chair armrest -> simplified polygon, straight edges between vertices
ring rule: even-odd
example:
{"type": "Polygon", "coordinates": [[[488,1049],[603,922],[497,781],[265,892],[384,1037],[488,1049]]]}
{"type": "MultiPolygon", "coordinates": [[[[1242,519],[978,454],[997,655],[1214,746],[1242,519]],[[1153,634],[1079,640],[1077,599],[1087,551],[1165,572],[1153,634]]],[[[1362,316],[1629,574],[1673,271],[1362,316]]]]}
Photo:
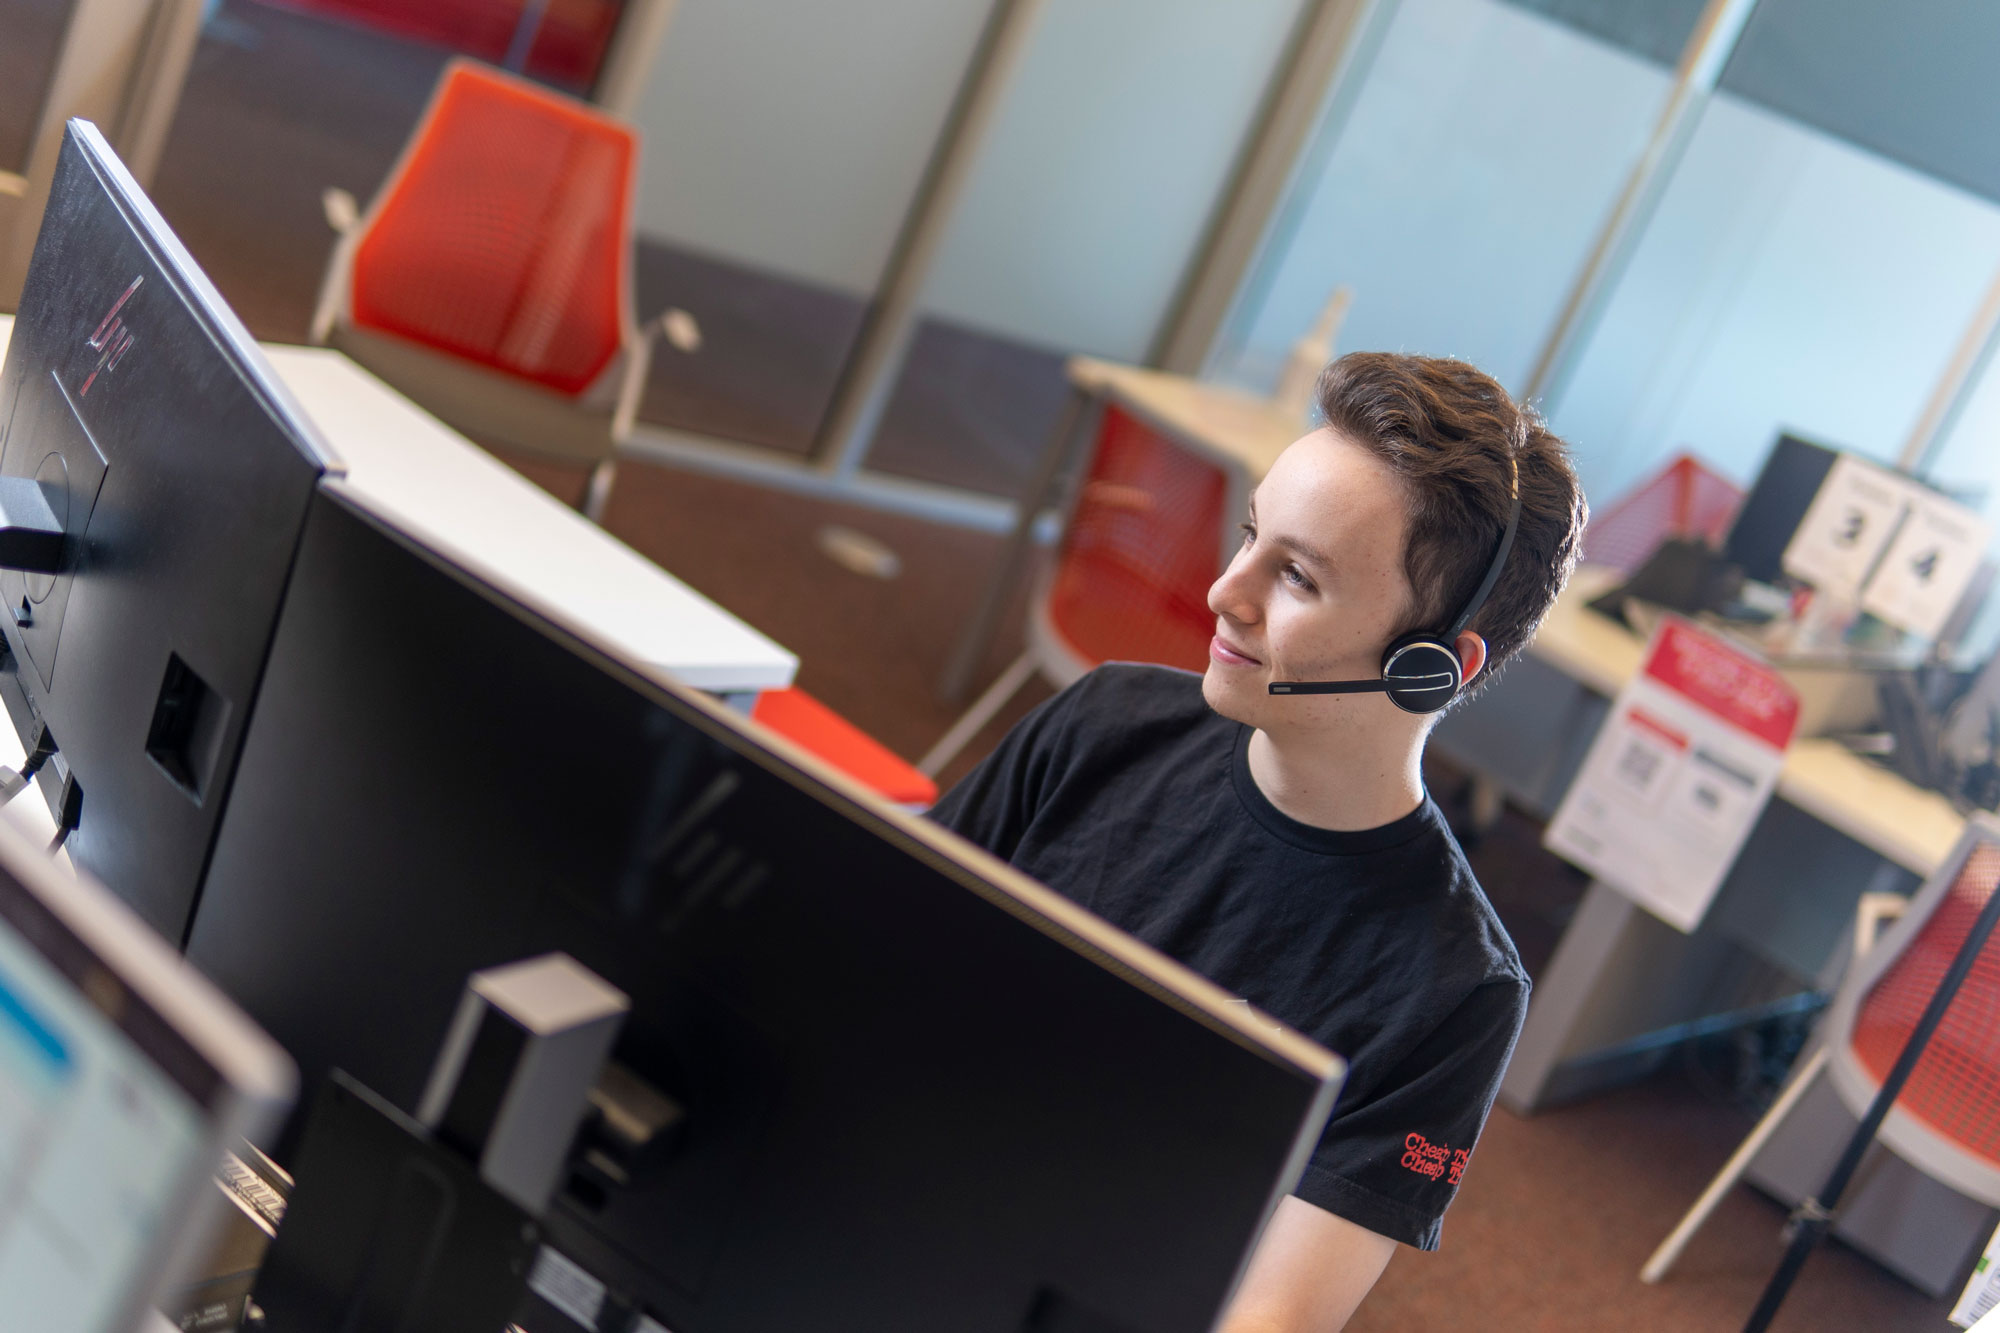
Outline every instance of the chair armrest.
{"type": "Polygon", "coordinates": [[[351,193],[338,187],[328,187],[322,193],[321,200],[324,215],[329,226],[336,234],[344,236],[353,229],[359,219],[358,203],[351,193]]]}
{"type": "Polygon", "coordinates": [[[631,432],[650,366],[655,343],[663,336],[669,344],[682,353],[691,354],[700,350],[703,340],[699,324],[691,313],[679,307],[671,307],[639,327],[637,343],[628,355],[613,416],[612,437],[614,444],[622,443],[631,432]]]}
{"type": "Polygon", "coordinates": [[[680,307],[669,307],[647,324],[641,336],[664,336],[668,344],[684,354],[699,352],[704,344],[704,336],[698,322],[693,314],[680,307]]]}
{"type": "Polygon", "coordinates": [[[1853,957],[1857,961],[1875,945],[1882,929],[1900,918],[1908,906],[1908,899],[1899,894],[1884,892],[1869,892],[1861,895],[1856,910],[1854,949],[1853,957]]]}

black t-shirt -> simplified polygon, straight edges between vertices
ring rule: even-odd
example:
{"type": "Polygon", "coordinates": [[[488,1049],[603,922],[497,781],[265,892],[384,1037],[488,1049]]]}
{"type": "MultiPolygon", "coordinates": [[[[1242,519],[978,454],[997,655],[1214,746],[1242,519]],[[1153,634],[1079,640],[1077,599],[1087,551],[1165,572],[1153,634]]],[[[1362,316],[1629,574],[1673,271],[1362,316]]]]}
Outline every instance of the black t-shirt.
{"type": "Polygon", "coordinates": [[[1423,1249],[1437,1248],[1442,1220],[1490,1107],[1526,1010],[1529,983],[1513,947],[1433,802],[1388,825],[1360,832],[1327,831],[1292,820],[1266,800],[1249,773],[1247,747],[1252,730],[1207,708],[1199,675],[1161,667],[1115,664],[1099,668],[1037,709],[931,811],[934,819],[1346,1058],[1350,1069],[1327,1128],[1295,1190],[1299,1198],[1378,1233],[1423,1249]]]}

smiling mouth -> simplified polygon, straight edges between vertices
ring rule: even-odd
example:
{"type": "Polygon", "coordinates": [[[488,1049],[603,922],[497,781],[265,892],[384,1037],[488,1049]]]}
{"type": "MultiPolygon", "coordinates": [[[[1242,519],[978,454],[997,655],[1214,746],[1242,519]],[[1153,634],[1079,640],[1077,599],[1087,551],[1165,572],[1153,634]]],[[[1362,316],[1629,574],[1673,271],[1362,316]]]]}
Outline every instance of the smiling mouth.
{"type": "Polygon", "coordinates": [[[1261,661],[1247,653],[1218,634],[1212,638],[1209,650],[1211,659],[1225,665],[1240,666],[1262,665],[1261,661]]]}

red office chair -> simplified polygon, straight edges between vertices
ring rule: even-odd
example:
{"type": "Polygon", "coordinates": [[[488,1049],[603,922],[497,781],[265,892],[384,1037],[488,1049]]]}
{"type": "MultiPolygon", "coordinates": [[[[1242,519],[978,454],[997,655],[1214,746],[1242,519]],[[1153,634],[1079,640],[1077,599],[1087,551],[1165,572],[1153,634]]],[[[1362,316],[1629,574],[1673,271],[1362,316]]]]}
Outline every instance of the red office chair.
{"type": "MultiPolygon", "coordinates": [[[[2000,883],[2000,820],[1976,813],[1952,854],[1905,906],[1893,894],[1864,896],[1853,962],[1815,1037],[1815,1048],[1770,1109],[1642,1270],[1642,1279],[1655,1283],[1665,1275],[1693,1235],[1821,1072],[1828,1072],[1845,1106],[1860,1120],[1899,1056],[1987,899],[2000,883]],[[1887,916],[1900,918],[1871,946],[1875,924],[1887,916]]],[[[2000,932],[1995,932],[1979,955],[1876,1137],[1880,1143],[1942,1184],[1991,1207],[2000,1207],[2000,932]]]]}
{"type": "Polygon", "coordinates": [[[889,800],[919,813],[935,803],[938,793],[935,783],[862,730],[803,690],[794,688],[761,691],[751,713],[752,718],[889,800]]]}
{"type": "Polygon", "coordinates": [[[615,473],[615,450],[630,433],[656,335],[664,329],[682,350],[693,350],[700,338],[685,312],[671,311],[640,329],[632,316],[631,213],[638,138],[632,128],[589,106],[463,58],[449,63],[409,144],[364,217],[354,218],[352,200],[329,191],[328,218],[343,233],[323,280],[311,340],[332,344],[463,432],[547,456],[594,465],[584,511],[599,518],[615,473]]]}
{"type": "Polygon", "coordinates": [[[1233,544],[1225,535],[1227,518],[1242,508],[1248,484],[1240,465],[1220,455],[1199,454],[1112,404],[1105,408],[1093,456],[1051,574],[1037,587],[1031,601],[1027,649],[945,734],[916,767],[934,778],[1038,670],[1061,688],[1107,660],[1151,662],[1202,670],[1216,620],[1205,599],[1233,544]]]}
{"type": "Polygon", "coordinates": [[[1609,566],[1628,576],[1638,570],[1665,540],[1674,537],[1698,537],[1717,547],[1726,535],[1743,498],[1743,490],[1692,455],[1684,453],[1675,457],[1665,468],[1612,503],[1604,513],[1593,516],[1583,540],[1583,558],[1591,563],[1609,566]]]}

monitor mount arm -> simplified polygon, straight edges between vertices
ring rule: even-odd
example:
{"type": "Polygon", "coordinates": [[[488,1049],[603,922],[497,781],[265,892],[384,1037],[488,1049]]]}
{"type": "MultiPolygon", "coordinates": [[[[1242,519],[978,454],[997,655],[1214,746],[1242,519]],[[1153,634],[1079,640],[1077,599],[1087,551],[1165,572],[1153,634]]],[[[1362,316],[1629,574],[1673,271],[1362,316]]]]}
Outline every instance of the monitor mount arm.
{"type": "Polygon", "coordinates": [[[56,573],[61,571],[66,536],[62,522],[58,519],[38,481],[24,477],[0,477],[0,568],[37,573],[56,573]]]}

